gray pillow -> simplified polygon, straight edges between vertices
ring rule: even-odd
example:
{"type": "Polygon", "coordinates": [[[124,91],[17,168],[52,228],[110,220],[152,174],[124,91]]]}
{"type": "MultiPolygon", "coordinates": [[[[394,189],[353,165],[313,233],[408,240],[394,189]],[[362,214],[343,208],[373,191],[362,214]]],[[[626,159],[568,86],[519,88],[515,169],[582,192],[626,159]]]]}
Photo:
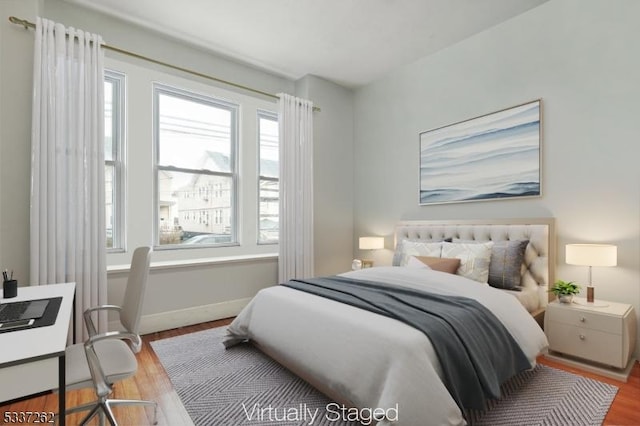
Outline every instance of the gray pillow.
{"type": "Polygon", "coordinates": [[[497,288],[504,289],[517,290],[521,283],[521,269],[524,259],[525,250],[529,242],[528,240],[513,240],[509,241],[495,241],[493,246],[489,268],[488,284],[497,288]]]}

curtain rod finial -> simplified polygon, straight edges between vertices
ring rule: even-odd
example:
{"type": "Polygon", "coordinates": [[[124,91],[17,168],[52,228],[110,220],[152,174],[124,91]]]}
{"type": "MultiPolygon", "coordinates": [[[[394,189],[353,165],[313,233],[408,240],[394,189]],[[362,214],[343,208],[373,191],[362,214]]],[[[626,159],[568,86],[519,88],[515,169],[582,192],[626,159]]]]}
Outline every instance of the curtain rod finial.
{"type": "Polygon", "coordinates": [[[9,20],[11,23],[20,25],[24,26],[25,29],[29,29],[30,25],[29,26],[30,23],[26,20],[20,19],[15,17],[15,16],[11,16],[10,15],[9,20]]]}

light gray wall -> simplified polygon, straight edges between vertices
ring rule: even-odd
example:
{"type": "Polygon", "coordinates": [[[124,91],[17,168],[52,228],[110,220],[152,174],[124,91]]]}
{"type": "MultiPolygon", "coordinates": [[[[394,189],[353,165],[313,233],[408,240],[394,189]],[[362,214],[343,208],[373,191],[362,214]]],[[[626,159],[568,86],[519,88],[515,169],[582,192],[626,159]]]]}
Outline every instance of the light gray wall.
{"type": "MultiPolygon", "coordinates": [[[[395,222],[404,219],[466,219],[552,216],[557,219],[557,278],[587,283],[587,268],[564,265],[564,245],[573,242],[606,242],[618,245],[618,267],[593,269],[597,298],[629,303],[640,309],[640,157],[638,107],[640,96],[640,56],[635,54],[640,33],[637,18],[640,14],[640,1],[620,0],[613,3],[596,0],[552,0],[528,12],[436,54],[399,69],[383,79],[357,91],[355,102],[355,234],[391,235],[395,222]],[[418,141],[420,132],[488,113],[538,98],[542,99],[543,158],[542,162],[543,194],[541,198],[426,206],[418,206],[419,174],[418,141]]],[[[377,254],[380,263],[391,262],[392,240],[389,236],[386,251],[377,254]]]]}
{"type": "Polygon", "coordinates": [[[322,110],[314,114],[314,238],[315,275],[332,275],[350,270],[353,251],[353,149],[353,92],[349,89],[315,76],[308,75],[296,82],[296,95],[312,100],[322,110]]]}
{"type": "Polygon", "coordinates": [[[0,5],[0,160],[0,237],[0,268],[14,270],[14,276],[21,285],[28,283],[29,229],[30,160],[32,71],[33,65],[33,32],[8,22],[8,17],[14,15],[34,22],[40,2],[33,0],[1,0],[0,5]]]}

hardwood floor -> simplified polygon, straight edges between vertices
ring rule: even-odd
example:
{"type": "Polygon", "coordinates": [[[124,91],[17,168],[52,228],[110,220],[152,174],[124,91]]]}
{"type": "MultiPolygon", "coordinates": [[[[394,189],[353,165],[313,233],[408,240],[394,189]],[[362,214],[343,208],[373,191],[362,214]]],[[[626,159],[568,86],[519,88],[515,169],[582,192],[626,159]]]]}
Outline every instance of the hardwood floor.
{"type": "MultiPolygon", "coordinates": [[[[216,327],[227,325],[232,319],[227,319],[145,335],[142,351],[138,354],[139,366],[138,373],[132,378],[116,384],[113,398],[147,399],[158,401],[158,425],[174,426],[189,425],[191,422],[159,361],[149,343],[153,341],[216,327]]],[[[636,362],[628,382],[624,383],[611,379],[582,371],[541,357],[538,362],[549,366],[596,379],[619,387],[619,391],[605,420],[604,425],[640,425],[640,364],[636,362]]],[[[0,406],[0,424],[4,424],[4,412],[48,412],[57,410],[57,394],[47,394],[0,406]]],[[[150,409],[126,407],[113,409],[120,425],[150,425],[153,413],[150,409]]],[[[82,390],[67,392],[67,406],[71,407],[95,400],[93,390],[82,390]]],[[[82,419],[82,415],[67,416],[67,424],[76,425],[82,419]]]]}

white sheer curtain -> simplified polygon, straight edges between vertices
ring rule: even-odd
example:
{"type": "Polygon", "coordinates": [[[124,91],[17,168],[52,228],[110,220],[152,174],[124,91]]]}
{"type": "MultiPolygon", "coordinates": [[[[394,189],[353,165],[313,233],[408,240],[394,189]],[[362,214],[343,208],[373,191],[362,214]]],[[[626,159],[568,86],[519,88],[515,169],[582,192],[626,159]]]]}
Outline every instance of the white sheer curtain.
{"type": "MultiPolygon", "coordinates": [[[[105,225],[104,140],[104,80],[102,40],[101,36],[66,27],[39,17],[36,23],[32,125],[31,203],[30,214],[30,276],[32,285],[39,285],[66,282],[76,282],[76,292],[74,322],[77,341],[86,339],[86,331],[82,323],[82,313],[86,307],[107,303],[105,225]]],[[[106,316],[99,319],[99,331],[106,331],[106,316]]]]}
{"type": "Polygon", "coordinates": [[[313,106],[312,102],[285,94],[279,94],[279,125],[280,175],[280,205],[279,272],[279,283],[295,278],[307,278],[314,275],[313,224],[313,106]]]}

